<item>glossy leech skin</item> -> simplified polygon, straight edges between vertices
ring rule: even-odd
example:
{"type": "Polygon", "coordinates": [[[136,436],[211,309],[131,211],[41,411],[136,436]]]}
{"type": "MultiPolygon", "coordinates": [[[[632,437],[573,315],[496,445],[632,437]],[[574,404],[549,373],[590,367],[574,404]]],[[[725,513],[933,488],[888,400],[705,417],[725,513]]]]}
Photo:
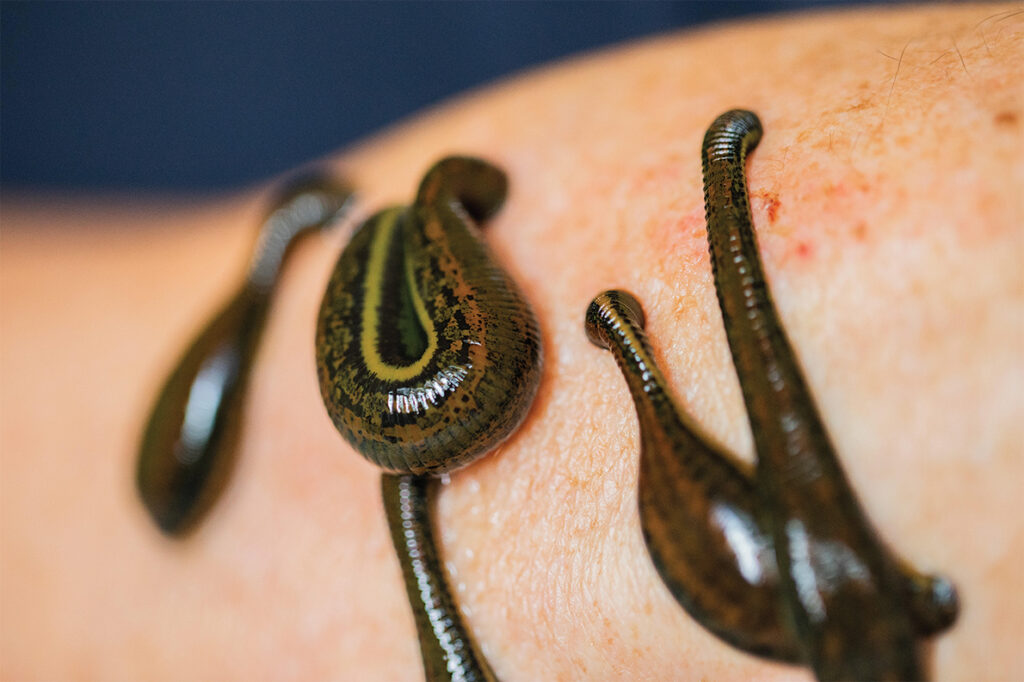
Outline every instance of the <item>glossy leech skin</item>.
{"type": "MultiPolygon", "coordinates": [[[[727,336],[758,454],[757,485],[777,555],[784,604],[803,654],[820,679],[920,679],[925,674],[915,647],[922,630],[913,617],[907,584],[920,585],[920,576],[908,576],[871,526],[845,476],[773,304],[764,277],[752,225],[745,176],[746,154],[758,144],[762,133],[760,121],[751,111],[730,111],[716,119],[705,136],[702,156],[708,236],[715,284],[727,336]]],[[[920,619],[939,623],[956,613],[955,593],[947,580],[937,577],[925,594],[935,594],[934,617],[920,619]]]]}
{"type": "Polygon", "coordinates": [[[642,308],[630,294],[611,290],[595,298],[585,320],[590,340],[614,353],[636,404],[641,436],[639,503],[644,537],[656,568],[674,596],[691,615],[727,642],[755,654],[810,665],[819,679],[921,680],[926,674],[917,651],[917,640],[949,628],[959,611],[956,591],[947,579],[919,574],[885,547],[865,516],[841,468],[769,295],[753,234],[744,170],[746,155],[760,140],[761,124],[751,112],[731,111],[718,118],[706,134],[702,154],[709,241],[716,289],[758,456],[754,472],[709,444],[676,408],[644,335],[642,308]]]}
{"type": "Polygon", "coordinates": [[[436,483],[426,476],[384,474],[381,480],[382,494],[387,510],[389,529],[399,557],[408,598],[413,610],[426,680],[451,680],[455,682],[485,682],[497,679],[469,631],[458,615],[458,609],[444,575],[444,567],[434,539],[431,518],[431,489],[436,483]]]}
{"type": "Polygon", "coordinates": [[[334,224],[349,204],[353,193],[347,185],[323,173],[313,172],[292,179],[278,192],[262,224],[244,281],[235,295],[202,328],[165,381],[145,428],[137,460],[136,485],[145,507],[158,527],[169,536],[182,536],[195,527],[216,500],[232,469],[249,375],[278,276],[290,246],[301,236],[334,224]]]}
{"type": "Polygon", "coordinates": [[[510,277],[500,268],[481,239],[477,225],[501,208],[507,189],[504,173],[481,160],[452,156],[439,162],[426,174],[411,208],[393,207],[372,216],[356,233],[335,266],[322,303],[316,337],[318,375],[325,405],[336,427],[358,452],[392,473],[439,474],[456,469],[495,447],[518,426],[534,396],[540,375],[541,353],[536,317],[510,277]]]}
{"type": "Polygon", "coordinates": [[[383,500],[418,629],[427,680],[492,679],[492,673],[461,621],[447,585],[430,526],[433,482],[425,477],[447,473],[494,449],[523,421],[539,384],[542,356],[537,319],[511,278],[498,265],[481,238],[477,224],[496,213],[504,201],[508,184],[502,171],[477,158],[451,157],[439,161],[425,175],[412,206],[388,208],[371,217],[357,231],[335,265],[321,306],[316,339],[317,365],[322,398],[335,426],[358,452],[384,469],[383,500]]]}
{"type": "Polygon", "coordinates": [[[711,446],[677,408],[665,379],[655,361],[644,330],[644,310],[630,293],[612,290],[598,295],[588,307],[585,324],[590,342],[613,353],[635,402],[641,441],[638,494],[642,530],[655,566],[677,599],[691,615],[724,640],[750,653],[793,662],[801,658],[790,635],[785,631],[778,594],[778,575],[772,541],[757,523],[756,487],[749,468],[711,446]]]}

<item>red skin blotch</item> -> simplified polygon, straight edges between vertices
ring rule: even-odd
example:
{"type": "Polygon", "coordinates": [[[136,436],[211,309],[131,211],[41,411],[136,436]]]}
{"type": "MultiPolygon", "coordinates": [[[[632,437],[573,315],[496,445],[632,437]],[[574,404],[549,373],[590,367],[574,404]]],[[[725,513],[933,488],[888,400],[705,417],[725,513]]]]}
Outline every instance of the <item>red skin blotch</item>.
{"type": "Polygon", "coordinates": [[[766,213],[770,223],[774,224],[777,220],[779,208],[781,206],[781,202],[777,193],[763,190],[752,193],[752,197],[761,202],[766,213]]]}

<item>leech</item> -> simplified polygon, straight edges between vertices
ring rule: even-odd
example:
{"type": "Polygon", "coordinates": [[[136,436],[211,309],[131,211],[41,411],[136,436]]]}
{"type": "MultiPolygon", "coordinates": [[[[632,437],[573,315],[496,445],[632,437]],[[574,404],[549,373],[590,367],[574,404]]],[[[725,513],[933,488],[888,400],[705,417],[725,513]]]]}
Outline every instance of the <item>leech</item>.
{"type": "Polygon", "coordinates": [[[322,397],[335,426],[356,450],[385,470],[382,483],[384,505],[417,626],[427,680],[488,680],[494,675],[462,623],[434,545],[431,526],[432,476],[451,471],[490,451],[511,434],[524,419],[539,383],[542,360],[538,325],[533,312],[510,277],[495,263],[476,226],[498,211],[506,197],[507,181],[501,170],[479,159],[449,156],[427,171],[412,207],[392,207],[373,216],[356,232],[334,269],[321,306],[316,339],[317,363],[322,397]]]}
{"type": "Polygon", "coordinates": [[[793,662],[801,658],[792,638],[785,629],[778,594],[778,577],[772,540],[758,523],[756,489],[750,470],[710,445],[676,407],[665,379],[655,361],[644,331],[644,313],[635,298],[625,291],[607,291],[596,297],[587,310],[586,329],[591,342],[613,353],[631,392],[639,419],[641,443],[638,494],[642,531],[654,564],[677,600],[692,616],[725,641],[750,653],[793,662]]]}
{"type": "Polygon", "coordinates": [[[278,275],[289,248],[299,236],[332,225],[351,201],[352,189],[324,174],[312,174],[293,180],[280,191],[269,215],[265,218],[242,287],[198,334],[164,384],[146,425],[137,461],[136,484],[143,503],[158,527],[170,536],[181,536],[196,525],[210,508],[221,491],[232,469],[248,379],[278,275]]]}
{"type": "Polygon", "coordinates": [[[751,653],[811,665],[819,679],[919,680],[925,676],[916,641],[950,627],[958,611],[957,593],[948,579],[919,574],[887,550],[867,520],[841,468],[771,300],[752,230],[744,167],[746,155],[761,138],[760,122],[751,112],[731,111],[718,118],[706,134],[702,154],[709,243],[716,289],[758,456],[754,473],[709,444],[679,412],[652,357],[643,329],[643,313],[635,299],[624,292],[605,292],[591,303],[586,320],[589,338],[615,355],[635,402],[641,430],[639,498],[641,525],[654,565],[676,599],[694,617],[722,639],[751,653]]]}
{"type": "Polygon", "coordinates": [[[483,682],[497,679],[458,613],[458,608],[448,586],[443,565],[434,539],[431,518],[431,487],[437,483],[425,476],[384,474],[381,479],[382,495],[385,504],[390,533],[399,557],[408,599],[412,606],[426,678],[429,682],[437,680],[451,680],[455,682],[483,682]]]}

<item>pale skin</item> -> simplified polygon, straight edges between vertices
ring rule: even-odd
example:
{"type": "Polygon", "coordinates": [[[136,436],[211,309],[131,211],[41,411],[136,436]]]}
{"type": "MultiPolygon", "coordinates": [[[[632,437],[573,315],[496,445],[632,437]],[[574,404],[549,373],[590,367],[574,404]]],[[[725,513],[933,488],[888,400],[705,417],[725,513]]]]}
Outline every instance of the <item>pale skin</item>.
{"type": "MultiPolygon", "coordinates": [[[[931,646],[935,680],[1024,678],[1024,607],[1019,588],[1024,555],[1024,518],[1020,515],[1024,314],[1024,198],[1024,16],[1014,4],[906,9],[779,19],[668,37],[548,68],[456,101],[328,160],[361,190],[356,219],[410,196],[426,167],[451,151],[485,157],[507,170],[511,188],[507,205],[487,227],[487,240],[537,309],[547,360],[537,400],[521,430],[490,456],[453,475],[439,497],[438,524],[456,598],[496,672],[504,680],[716,679],[807,680],[805,669],[764,662],[722,645],[685,614],[663,587],[644,550],[636,509],[637,425],[629,396],[611,357],[586,341],[582,317],[591,298],[608,287],[628,288],[643,303],[654,350],[683,408],[721,444],[752,458],[751,440],[714,296],[705,237],[699,151],[704,129],[721,112],[739,106],[758,112],[766,135],[747,166],[754,222],[774,298],[851,482],[884,539],[923,570],[943,572],[958,585],[963,604],[959,622],[931,646]]],[[[225,495],[196,533],[178,543],[159,536],[137,499],[131,482],[138,439],[155,390],[189,337],[239,280],[269,186],[197,204],[6,200],[3,210],[0,328],[0,462],[0,671],[5,679],[416,679],[421,672],[413,626],[379,498],[378,472],[339,437],[320,402],[312,347],[316,313],[330,270],[354,223],[302,243],[288,262],[257,361],[238,464],[225,495]]]]}

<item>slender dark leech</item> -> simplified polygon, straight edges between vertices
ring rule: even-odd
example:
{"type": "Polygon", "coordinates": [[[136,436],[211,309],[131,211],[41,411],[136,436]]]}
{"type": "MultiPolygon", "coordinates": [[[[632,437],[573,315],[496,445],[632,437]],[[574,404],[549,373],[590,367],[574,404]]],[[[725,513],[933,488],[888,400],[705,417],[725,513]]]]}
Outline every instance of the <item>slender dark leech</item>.
{"type": "Polygon", "coordinates": [[[642,312],[634,298],[621,292],[608,292],[595,299],[587,313],[588,336],[615,354],[636,403],[641,429],[640,514],[646,540],[655,565],[680,604],[721,638],[756,654],[809,663],[820,679],[921,679],[924,675],[915,640],[950,627],[957,613],[957,594],[947,579],[918,574],[886,550],[868,522],[844,476],[770,298],[752,230],[744,169],[745,155],[761,138],[760,122],[751,112],[731,111],[718,118],[705,136],[703,155],[708,232],[716,287],[728,338],[754,436],[758,462],[755,475],[706,443],[678,412],[653,361],[642,328],[642,312]]]}
{"type": "Polygon", "coordinates": [[[492,449],[512,433],[525,416],[539,383],[542,358],[537,319],[510,277],[496,264],[475,225],[494,214],[504,201],[507,186],[504,173],[482,160],[454,156],[438,162],[425,176],[412,206],[387,209],[373,216],[358,230],[338,260],[322,302],[316,340],[318,372],[322,396],[335,426],[357,451],[386,470],[382,484],[384,503],[418,628],[427,680],[492,680],[492,673],[461,623],[433,545],[430,523],[431,482],[420,477],[450,472],[492,449]]]}
{"type": "Polygon", "coordinates": [[[918,679],[924,674],[915,649],[918,633],[910,613],[906,575],[870,525],[846,479],[770,298],[756,246],[745,181],[745,157],[761,138],[760,121],[751,112],[733,111],[720,116],[706,133],[702,155],[710,253],[723,320],[758,453],[757,482],[777,554],[786,611],[805,656],[821,679],[918,679]]]}
{"type": "Polygon", "coordinates": [[[458,614],[458,609],[447,583],[443,563],[434,540],[431,519],[431,489],[436,483],[426,476],[383,474],[382,479],[382,496],[386,507],[390,532],[399,557],[408,598],[413,610],[426,680],[452,680],[458,682],[480,682],[497,679],[458,614]]]}
{"type": "Polygon", "coordinates": [[[157,525],[168,535],[181,535],[194,526],[215,501],[232,468],[246,385],[277,277],[289,246],[302,234],[332,224],[342,213],[352,195],[351,189],[322,174],[305,175],[287,184],[273,204],[274,208],[263,222],[243,286],[198,334],[164,384],[146,426],[137,461],[136,484],[143,502],[157,525]]]}
{"type": "Polygon", "coordinates": [[[789,661],[801,659],[793,640],[785,629],[778,594],[778,577],[772,540],[759,524],[755,483],[747,467],[710,445],[676,407],[665,379],[655,361],[643,329],[645,314],[633,295],[623,291],[607,291],[595,298],[586,314],[586,331],[592,343],[613,352],[634,400],[640,426],[641,448],[638,494],[642,530],[654,564],[676,598],[692,616],[725,641],[751,653],[789,661]]]}

